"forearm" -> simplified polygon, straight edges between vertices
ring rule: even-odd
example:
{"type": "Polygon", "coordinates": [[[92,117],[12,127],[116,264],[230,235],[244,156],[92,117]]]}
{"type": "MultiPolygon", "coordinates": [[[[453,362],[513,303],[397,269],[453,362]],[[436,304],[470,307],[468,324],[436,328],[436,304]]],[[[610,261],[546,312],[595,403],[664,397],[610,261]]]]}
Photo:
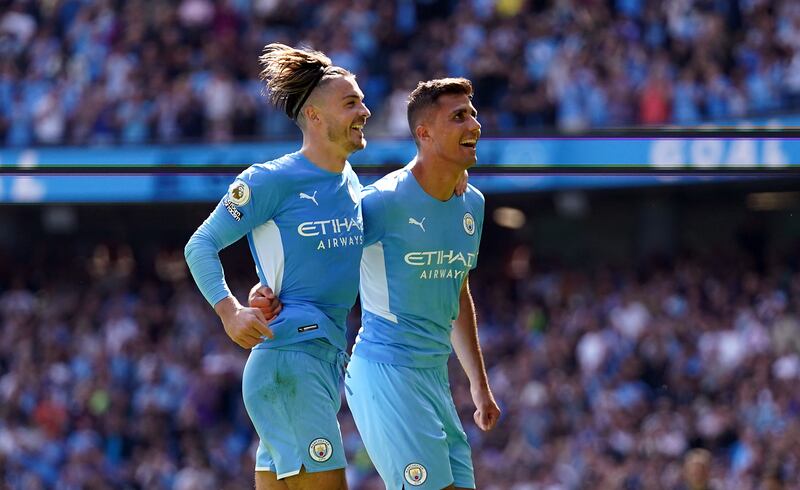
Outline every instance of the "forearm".
{"type": "Polygon", "coordinates": [[[217,303],[227,297],[232,296],[225,282],[223,268],[218,255],[220,249],[202,225],[192,236],[185,247],[184,253],[188,267],[198,287],[208,303],[216,308],[217,303]]]}
{"type": "Polygon", "coordinates": [[[214,305],[214,309],[215,311],[221,319],[229,318],[231,316],[238,310],[242,308],[242,306],[234,296],[230,295],[225,297],[214,305]]]}
{"type": "Polygon", "coordinates": [[[184,254],[191,273],[198,287],[209,304],[213,307],[221,300],[231,294],[225,281],[223,268],[219,258],[219,251],[238,240],[249,230],[249,224],[244,222],[231,219],[223,200],[193,234],[185,247],[184,254]]]}
{"type": "Polygon", "coordinates": [[[472,389],[488,389],[488,380],[479,341],[474,305],[468,287],[465,283],[465,290],[461,293],[459,314],[454,323],[451,335],[452,345],[462,367],[470,382],[472,389]]]}

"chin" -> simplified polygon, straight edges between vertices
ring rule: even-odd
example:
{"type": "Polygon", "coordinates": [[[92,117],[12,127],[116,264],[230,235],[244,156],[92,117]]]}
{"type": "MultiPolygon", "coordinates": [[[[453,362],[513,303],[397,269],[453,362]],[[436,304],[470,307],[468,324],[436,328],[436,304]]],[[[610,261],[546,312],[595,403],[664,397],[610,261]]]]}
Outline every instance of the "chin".
{"type": "Polygon", "coordinates": [[[366,146],[366,140],[363,140],[358,142],[350,141],[347,146],[348,152],[352,153],[356,151],[363,150],[366,146]]]}

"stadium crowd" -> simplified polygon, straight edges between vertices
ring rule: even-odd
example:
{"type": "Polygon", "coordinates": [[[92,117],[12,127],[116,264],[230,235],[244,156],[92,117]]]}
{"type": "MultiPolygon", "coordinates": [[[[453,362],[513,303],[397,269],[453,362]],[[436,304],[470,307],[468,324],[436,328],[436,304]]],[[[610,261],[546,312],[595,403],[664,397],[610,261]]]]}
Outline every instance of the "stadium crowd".
{"type": "Polygon", "coordinates": [[[800,4],[793,0],[404,0],[389,2],[378,0],[181,0],[176,2],[133,0],[0,0],[0,144],[7,146],[70,144],[122,144],[225,141],[296,136],[290,122],[267,107],[262,98],[257,57],[266,42],[304,43],[328,53],[334,62],[356,73],[374,115],[369,135],[408,136],[404,100],[418,80],[449,75],[470,77],[476,85],[476,101],[486,133],[500,135],[539,128],[567,130],[639,124],[696,124],[707,119],[733,118],[796,107],[800,101],[800,4]]]}
{"type": "MultiPolygon", "coordinates": [[[[451,363],[451,387],[470,440],[479,488],[488,490],[681,489],[800,489],[800,319],[800,274],[796,261],[760,268],[738,255],[686,256],[639,267],[598,266],[590,271],[487,258],[472,278],[482,344],[494,393],[504,413],[496,430],[484,434],[474,426],[468,384],[457,363],[451,363]]],[[[240,383],[246,353],[226,337],[217,318],[190,281],[180,247],[149,253],[105,241],[50,250],[45,244],[31,251],[31,263],[24,266],[0,255],[0,268],[11,280],[0,284],[0,488],[15,490],[56,489],[147,489],[206,490],[251,488],[256,438],[241,402],[240,383]]],[[[347,473],[351,489],[381,489],[345,404],[340,416],[349,465],[347,473]]],[[[232,287],[241,297],[255,277],[246,256],[223,256],[232,287]]],[[[351,342],[359,321],[352,315],[351,342]]]]}

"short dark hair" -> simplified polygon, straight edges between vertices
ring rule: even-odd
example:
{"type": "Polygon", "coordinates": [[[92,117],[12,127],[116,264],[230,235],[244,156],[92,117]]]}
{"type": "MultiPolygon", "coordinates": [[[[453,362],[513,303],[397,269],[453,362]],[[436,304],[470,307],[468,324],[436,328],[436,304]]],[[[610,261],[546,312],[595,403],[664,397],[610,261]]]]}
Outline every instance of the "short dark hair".
{"type": "Polygon", "coordinates": [[[259,58],[259,62],[262,67],[259,78],[266,83],[267,97],[270,103],[277,108],[282,110],[293,120],[297,121],[304,104],[315,88],[334,78],[341,76],[356,78],[353,74],[346,69],[333,65],[329,57],[321,52],[306,48],[295,48],[279,43],[272,43],[265,46],[262,54],[259,58]]]}
{"type": "Polygon", "coordinates": [[[466,95],[471,99],[473,95],[473,88],[472,84],[467,78],[448,78],[438,79],[420,82],[410,95],[408,99],[407,116],[410,130],[415,141],[418,145],[415,129],[424,112],[431,106],[435,104],[442,95],[466,95]]]}

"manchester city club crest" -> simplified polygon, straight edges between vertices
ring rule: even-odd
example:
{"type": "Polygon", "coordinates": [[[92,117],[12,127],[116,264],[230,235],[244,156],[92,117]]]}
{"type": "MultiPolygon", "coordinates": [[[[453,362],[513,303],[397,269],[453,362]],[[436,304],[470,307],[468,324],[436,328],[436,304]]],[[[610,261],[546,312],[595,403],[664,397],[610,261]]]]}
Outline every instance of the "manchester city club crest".
{"type": "Polygon", "coordinates": [[[330,459],[332,455],[332,445],[326,438],[317,438],[310,443],[309,450],[309,454],[314,461],[319,462],[324,462],[330,459]]]}
{"type": "Polygon", "coordinates": [[[466,233],[471,236],[475,233],[475,222],[474,218],[471,213],[467,212],[463,218],[463,226],[466,233]]]}
{"type": "Polygon", "coordinates": [[[242,206],[248,202],[250,198],[250,190],[248,185],[244,181],[237,180],[231,184],[228,190],[228,197],[231,202],[238,206],[242,206]]]}
{"type": "Polygon", "coordinates": [[[413,486],[417,486],[422,485],[426,481],[427,477],[427,472],[424,466],[420,464],[416,463],[412,463],[407,466],[404,471],[404,478],[409,484],[413,486]]]}

